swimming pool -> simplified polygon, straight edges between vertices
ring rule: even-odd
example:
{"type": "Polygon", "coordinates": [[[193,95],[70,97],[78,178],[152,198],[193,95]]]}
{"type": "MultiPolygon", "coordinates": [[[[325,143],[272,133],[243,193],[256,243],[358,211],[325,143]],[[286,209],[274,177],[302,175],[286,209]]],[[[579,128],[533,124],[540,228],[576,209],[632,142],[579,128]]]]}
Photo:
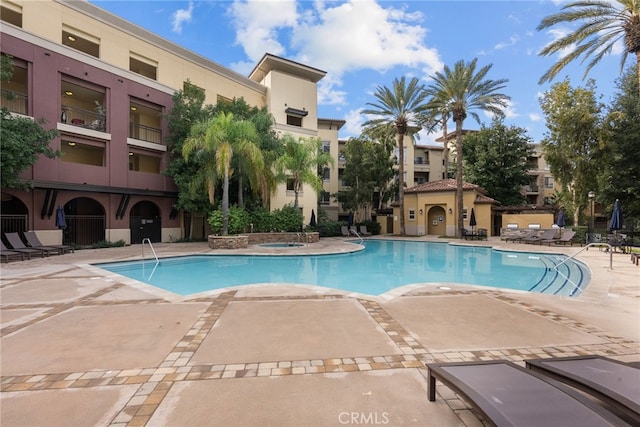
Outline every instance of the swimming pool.
{"type": "Polygon", "coordinates": [[[477,285],[569,296],[581,293],[590,281],[590,273],[585,265],[560,254],[506,251],[483,247],[455,245],[438,242],[420,242],[385,240],[369,240],[363,242],[364,250],[346,254],[322,255],[204,255],[164,258],[156,265],[156,260],[93,264],[98,267],[182,295],[186,295],[229,287],[250,284],[279,283],[314,285],[371,295],[379,295],[404,285],[423,283],[447,283],[477,285]]]}

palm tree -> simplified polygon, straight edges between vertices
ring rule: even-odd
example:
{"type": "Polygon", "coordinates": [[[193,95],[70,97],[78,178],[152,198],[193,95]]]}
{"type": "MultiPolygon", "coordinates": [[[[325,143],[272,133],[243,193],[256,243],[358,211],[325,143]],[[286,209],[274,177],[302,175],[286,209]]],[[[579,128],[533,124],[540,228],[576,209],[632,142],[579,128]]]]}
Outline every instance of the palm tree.
{"type": "Polygon", "coordinates": [[[615,43],[624,38],[625,50],[621,62],[621,71],[623,70],[628,54],[636,54],[638,73],[638,78],[640,83],[640,0],[615,0],[609,1],[588,0],[568,3],[562,7],[561,12],[544,18],[537,28],[539,31],[561,23],[582,22],[580,26],[572,32],[546,46],[539,54],[543,56],[559,53],[566,49],[573,48],[571,52],[554,64],[540,79],[540,83],[550,81],[570,62],[583,55],[583,61],[592,56],[586,68],[585,77],[591,69],[595,65],[606,55],[612,52],[615,43]]]}
{"type": "Polygon", "coordinates": [[[374,94],[376,102],[366,104],[372,108],[363,110],[362,114],[376,116],[362,124],[366,132],[395,129],[397,146],[399,150],[398,163],[398,171],[400,222],[400,234],[405,235],[404,198],[404,137],[410,133],[414,136],[427,121],[427,96],[424,85],[420,84],[418,78],[414,77],[408,83],[403,75],[401,79],[394,79],[391,89],[379,85],[374,94]]]}
{"type": "Polygon", "coordinates": [[[455,124],[456,140],[456,193],[457,215],[457,236],[461,237],[464,225],[463,216],[462,142],[463,132],[463,125],[468,113],[480,124],[479,116],[472,110],[477,109],[487,111],[496,115],[503,115],[502,108],[506,107],[510,97],[498,92],[505,87],[506,79],[494,80],[484,80],[492,65],[485,66],[476,71],[477,58],[467,63],[460,59],[451,70],[447,65],[442,72],[437,72],[432,76],[433,82],[425,91],[431,98],[428,106],[434,114],[447,115],[444,113],[450,113],[455,124]]]}
{"type": "Polygon", "coordinates": [[[194,185],[205,185],[207,189],[210,203],[214,204],[215,186],[220,178],[223,182],[223,190],[221,207],[223,218],[222,235],[228,235],[229,179],[233,173],[231,162],[235,153],[246,158],[255,170],[261,170],[263,166],[262,153],[254,143],[257,137],[255,127],[250,121],[242,120],[235,120],[233,114],[221,112],[211,119],[196,123],[191,130],[191,134],[185,142],[182,152],[184,158],[188,159],[191,155],[198,156],[203,160],[203,167],[193,181],[194,185]]]}
{"type": "Polygon", "coordinates": [[[281,139],[284,145],[284,154],[275,162],[276,172],[276,178],[277,182],[286,182],[290,179],[292,180],[294,195],[295,195],[294,206],[298,207],[299,194],[302,189],[303,184],[310,184],[317,193],[322,190],[323,183],[322,179],[318,176],[317,170],[333,164],[333,159],[329,153],[322,152],[320,139],[307,139],[300,137],[296,140],[291,134],[284,134],[281,139]]]}

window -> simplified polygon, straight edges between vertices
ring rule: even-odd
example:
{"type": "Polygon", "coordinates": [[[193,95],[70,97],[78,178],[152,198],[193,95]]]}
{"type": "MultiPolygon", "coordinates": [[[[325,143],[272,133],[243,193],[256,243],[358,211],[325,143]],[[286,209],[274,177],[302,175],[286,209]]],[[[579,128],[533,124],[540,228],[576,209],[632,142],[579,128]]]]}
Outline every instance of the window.
{"type": "MultiPolygon", "coordinates": [[[[405,147],[403,147],[403,156],[404,154],[403,162],[406,166],[407,162],[407,148],[405,147]]],[[[396,161],[399,161],[399,151],[398,147],[395,147],[394,150],[394,155],[396,159],[396,161]]]]}
{"type": "Polygon", "coordinates": [[[160,170],[161,158],[157,156],[152,156],[134,152],[129,152],[129,170],[142,172],[159,174],[160,170]]]}
{"type": "Polygon", "coordinates": [[[415,157],[414,162],[414,164],[424,164],[424,158],[422,157],[415,157]]]}
{"type": "Polygon", "coordinates": [[[96,145],[92,145],[85,143],[77,142],[70,140],[63,140],[61,144],[61,161],[65,162],[97,166],[104,166],[105,144],[96,145]]]}
{"type": "Polygon", "coordinates": [[[232,105],[233,101],[232,99],[218,94],[216,99],[217,103],[217,104],[232,105]]]}
{"type": "Polygon", "coordinates": [[[26,62],[20,60],[13,57],[11,60],[14,66],[13,73],[11,80],[2,82],[2,86],[0,100],[0,106],[7,108],[11,112],[24,115],[28,115],[28,71],[26,62]]]}
{"type": "Polygon", "coordinates": [[[325,153],[330,153],[330,142],[326,141],[323,141],[322,144],[322,152],[325,153]]]}
{"type": "Polygon", "coordinates": [[[64,45],[83,52],[94,57],[99,58],[99,54],[100,42],[99,38],[90,35],[75,29],[65,26],[63,26],[61,38],[62,38],[62,44],[64,45]]]}
{"type": "Polygon", "coordinates": [[[286,183],[286,187],[287,191],[295,191],[295,180],[292,178],[288,178],[286,183]]]}
{"type": "Polygon", "coordinates": [[[322,205],[326,205],[330,204],[330,193],[326,191],[322,191],[320,194],[320,204],[322,205]]]}
{"type": "Polygon", "coordinates": [[[414,221],[415,219],[415,209],[409,209],[409,219],[410,221],[414,221]]]}
{"type": "Polygon", "coordinates": [[[324,181],[329,181],[330,179],[330,170],[329,168],[325,168],[324,167],[322,176],[324,181]]]}
{"type": "Polygon", "coordinates": [[[9,2],[4,1],[0,9],[0,20],[16,26],[22,28],[22,8],[19,6],[9,2]]]}
{"type": "Polygon", "coordinates": [[[554,188],[554,178],[552,177],[546,177],[545,176],[544,181],[545,188],[549,188],[550,189],[554,188]]]}
{"type": "Polygon", "coordinates": [[[134,53],[130,51],[129,70],[136,73],[148,78],[155,80],[157,80],[157,68],[158,64],[157,62],[134,53]]]}
{"type": "Polygon", "coordinates": [[[287,124],[290,125],[300,127],[302,127],[302,117],[295,116],[291,115],[287,115],[287,124]]]}
{"type": "Polygon", "coordinates": [[[159,144],[163,144],[162,131],[162,107],[157,105],[133,98],[131,98],[129,109],[129,138],[159,144]]]}
{"type": "Polygon", "coordinates": [[[66,76],[61,83],[61,103],[60,122],[104,132],[107,129],[105,101],[105,89],[91,84],[87,82],[77,80],[66,76]]]}
{"type": "Polygon", "coordinates": [[[463,208],[463,220],[466,220],[467,219],[467,215],[468,211],[467,208],[463,208]]]}

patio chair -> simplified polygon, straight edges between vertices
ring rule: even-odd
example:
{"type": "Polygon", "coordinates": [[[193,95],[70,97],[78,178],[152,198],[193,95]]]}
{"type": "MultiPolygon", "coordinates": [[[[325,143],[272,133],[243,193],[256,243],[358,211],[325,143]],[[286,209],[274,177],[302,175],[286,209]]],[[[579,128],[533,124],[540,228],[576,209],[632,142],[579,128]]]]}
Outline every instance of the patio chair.
{"type": "Polygon", "coordinates": [[[362,225],[358,228],[360,229],[359,231],[361,235],[366,236],[370,236],[373,234],[369,232],[368,231],[366,225],[362,225]]]}
{"type": "Polygon", "coordinates": [[[519,235],[507,237],[505,240],[507,242],[520,242],[526,238],[530,238],[538,234],[538,231],[529,231],[527,232],[521,232],[519,235]]]}
{"type": "Polygon", "coordinates": [[[522,242],[528,244],[541,244],[540,242],[547,240],[551,240],[555,238],[558,230],[556,229],[548,229],[540,234],[536,234],[530,237],[523,239],[522,242]]]}
{"type": "Polygon", "coordinates": [[[26,255],[30,260],[30,255],[25,253],[8,250],[5,246],[3,242],[0,249],[0,257],[6,259],[4,260],[8,263],[12,258],[18,259],[16,258],[20,258],[20,260],[24,261],[26,255]]]}
{"type": "Polygon", "coordinates": [[[73,247],[68,245],[44,245],[42,244],[34,231],[28,231],[23,233],[23,235],[26,240],[28,245],[35,248],[40,247],[50,247],[58,249],[61,255],[68,252],[75,252],[73,247]]]}
{"type": "Polygon", "coordinates": [[[342,236],[346,237],[350,237],[350,232],[347,226],[341,226],[341,232],[342,236]]]}
{"type": "Polygon", "coordinates": [[[352,236],[359,236],[359,234],[355,225],[349,227],[349,234],[352,236]]]}
{"type": "Polygon", "coordinates": [[[436,393],[436,380],[441,381],[477,409],[484,419],[497,426],[588,426],[623,425],[622,420],[570,387],[541,374],[524,368],[512,362],[503,360],[493,361],[440,363],[427,365],[429,386],[428,397],[431,402],[435,401],[436,393]]]}
{"type": "Polygon", "coordinates": [[[635,425],[640,425],[640,367],[629,364],[605,357],[594,355],[526,360],[525,363],[527,368],[569,385],[597,398],[613,408],[613,412],[620,413],[623,418],[635,425]]]}
{"type": "Polygon", "coordinates": [[[564,245],[568,244],[572,245],[573,243],[572,239],[575,237],[576,232],[572,230],[564,231],[561,236],[557,238],[541,240],[539,243],[541,244],[546,244],[550,246],[553,244],[558,245],[564,245]]]}
{"type": "Polygon", "coordinates": [[[38,254],[43,258],[49,254],[46,251],[32,248],[28,248],[21,240],[17,233],[5,233],[5,237],[9,245],[8,249],[13,251],[18,252],[24,253],[29,255],[29,259],[31,259],[31,255],[38,254]]]}
{"type": "MultiPolygon", "coordinates": [[[[63,253],[60,249],[55,247],[42,245],[33,245],[28,242],[27,243],[25,247],[27,248],[45,251],[47,256],[54,255],[59,255],[63,253]]],[[[24,240],[20,237],[18,233],[15,233],[16,237],[14,238],[24,243],[24,240]]]]}

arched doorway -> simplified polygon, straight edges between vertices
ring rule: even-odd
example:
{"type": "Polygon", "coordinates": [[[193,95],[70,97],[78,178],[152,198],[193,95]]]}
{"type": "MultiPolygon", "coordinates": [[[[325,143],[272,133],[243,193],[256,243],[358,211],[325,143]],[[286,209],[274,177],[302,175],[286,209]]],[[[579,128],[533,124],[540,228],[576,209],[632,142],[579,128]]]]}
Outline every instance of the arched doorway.
{"type": "Polygon", "coordinates": [[[130,222],[131,244],[137,244],[142,243],[143,239],[148,238],[153,242],[161,242],[161,220],[159,208],[154,203],[147,201],[142,201],[135,204],[130,211],[130,222]]]}
{"type": "Polygon", "coordinates": [[[28,230],[28,208],[20,199],[6,192],[2,192],[0,195],[1,202],[0,207],[0,228],[2,233],[15,232],[23,232],[28,230]]]}
{"type": "Polygon", "coordinates": [[[105,211],[102,205],[95,200],[85,197],[80,197],[71,200],[64,205],[65,218],[67,227],[63,232],[63,243],[69,245],[90,246],[105,240],[106,218],[105,211]]]}
{"type": "Polygon", "coordinates": [[[446,217],[444,208],[440,206],[434,206],[429,209],[427,217],[427,234],[432,235],[437,235],[442,236],[446,235],[446,217]]]}

